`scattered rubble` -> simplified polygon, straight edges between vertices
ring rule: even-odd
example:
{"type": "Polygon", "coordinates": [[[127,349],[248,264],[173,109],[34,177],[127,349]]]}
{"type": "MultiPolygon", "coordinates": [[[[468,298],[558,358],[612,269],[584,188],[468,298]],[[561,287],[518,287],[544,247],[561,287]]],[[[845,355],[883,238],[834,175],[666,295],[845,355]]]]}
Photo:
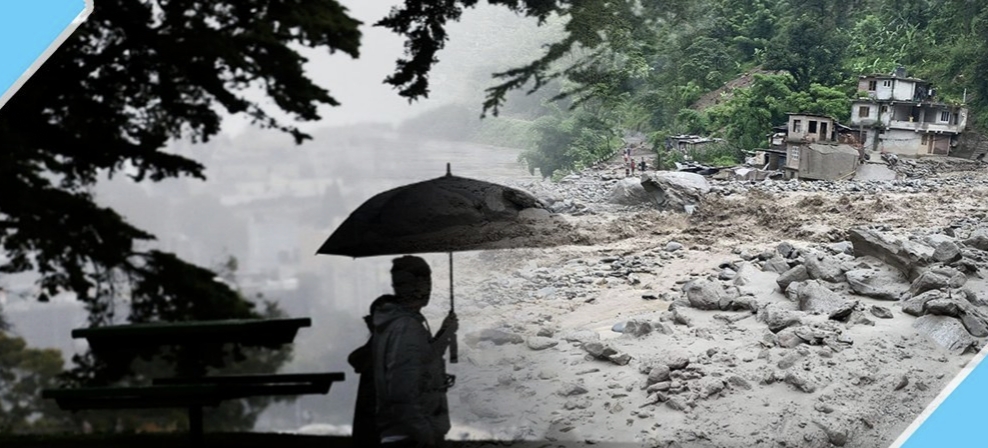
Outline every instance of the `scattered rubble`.
{"type": "Polygon", "coordinates": [[[472,363],[462,382],[496,390],[488,407],[502,406],[497,412],[459,398],[481,420],[496,428],[519,427],[510,437],[537,438],[551,433],[555,440],[629,441],[627,434],[654,434],[657,446],[685,446],[697,441],[720,447],[740,441],[747,446],[887,446],[914,418],[988,338],[985,270],[988,266],[988,225],[978,203],[986,195],[972,196],[969,216],[942,217],[937,224],[880,222],[880,213],[916,207],[916,213],[935,213],[936,199],[927,199],[922,208],[908,198],[936,194],[946,188],[988,188],[987,178],[962,175],[913,179],[909,175],[926,169],[947,172],[946,165],[903,161],[897,167],[900,179],[844,182],[718,181],[693,173],[648,173],[640,178],[626,178],[599,170],[569,176],[559,183],[528,188],[557,211],[599,225],[594,231],[638,224],[626,239],[594,247],[484,255],[460,262],[477,274],[476,284],[457,287],[478,304],[457,304],[464,329],[472,318],[491,329],[465,335],[464,355],[472,363]],[[783,197],[802,205],[805,216],[783,215],[773,202],[783,197]],[[847,214],[846,226],[820,226],[817,213],[847,214]],[[729,197],[739,197],[736,208],[721,207],[729,197]]]}

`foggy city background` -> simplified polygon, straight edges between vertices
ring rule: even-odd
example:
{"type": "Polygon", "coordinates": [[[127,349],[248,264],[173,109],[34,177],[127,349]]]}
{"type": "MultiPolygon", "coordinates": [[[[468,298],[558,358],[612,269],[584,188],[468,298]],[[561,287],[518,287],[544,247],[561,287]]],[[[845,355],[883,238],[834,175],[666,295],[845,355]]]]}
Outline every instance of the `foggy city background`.
{"type": "MultiPolygon", "coordinates": [[[[222,135],[205,144],[173,141],[169,150],[205,164],[207,180],[184,179],[137,183],[122,175],[102,181],[94,191],[101,205],[115,208],[132,224],[157,236],[153,245],[201,266],[216,268],[232,255],[238,261],[237,284],[251,299],[258,294],[277,302],[290,317],[311,317],[313,325],[300,331],[294,346],[294,358],[282,372],[343,371],[347,376],[345,383],[334,385],[329,395],[303,396],[291,404],[274,404],[257,420],[256,431],[292,431],[311,424],[349,425],[358,377],[346,361],[348,353],[365,342],[368,335],[361,319],[373,298],[390,291],[389,269],[391,256],[358,260],[314,254],[318,247],[354,208],[378,192],[408,183],[442,176],[449,161],[455,174],[488,180],[533,178],[517,160],[520,149],[432,139],[415,133],[417,126],[401,126],[404,121],[440,106],[455,103],[475,109],[472,119],[479,120],[479,107],[492,72],[530,61],[540,54],[540,44],[550,42],[553,30],[500,8],[483,5],[466,11],[461,22],[449,25],[450,40],[430,78],[432,86],[429,99],[410,104],[383,82],[402,53],[402,40],[387,30],[370,26],[388,13],[393,1],[343,1],[354,17],[364,22],[360,60],[310,49],[300,50],[309,59],[308,74],[342,103],[341,107],[321,109],[322,121],[297,124],[315,138],[297,147],[288,134],[254,127],[241,118],[225,118],[222,135]]],[[[86,325],[86,312],[70,293],[44,303],[37,302],[38,289],[31,274],[5,275],[0,282],[0,304],[16,335],[25,338],[31,348],[60,348],[68,367],[73,354],[85,352],[85,341],[71,339],[70,330],[86,325]]],[[[425,255],[434,269],[433,301],[425,315],[433,316],[448,310],[447,255],[425,255]]],[[[127,316],[121,313],[115,318],[123,323],[127,316]]],[[[455,374],[460,365],[452,365],[449,370],[455,374]]],[[[459,333],[471,331],[465,324],[459,333]]]]}

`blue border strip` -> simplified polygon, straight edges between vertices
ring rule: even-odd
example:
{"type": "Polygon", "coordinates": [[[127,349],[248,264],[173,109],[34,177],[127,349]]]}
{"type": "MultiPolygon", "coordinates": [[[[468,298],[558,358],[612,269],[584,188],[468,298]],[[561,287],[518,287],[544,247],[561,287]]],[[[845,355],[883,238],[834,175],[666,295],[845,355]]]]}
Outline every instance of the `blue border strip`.
{"type": "Polygon", "coordinates": [[[0,88],[3,92],[0,98],[0,107],[2,107],[90,14],[94,7],[93,0],[41,0],[19,1],[3,0],[0,4],[0,70],[0,88]]]}
{"type": "Polygon", "coordinates": [[[926,448],[930,447],[971,448],[979,448],[988,447],[988,431],[986,433],[985,404],[988,399],[988,364],[980,363],[988,354],[988,345],[973,358],[893,444],[889,448],[926,448]]]}

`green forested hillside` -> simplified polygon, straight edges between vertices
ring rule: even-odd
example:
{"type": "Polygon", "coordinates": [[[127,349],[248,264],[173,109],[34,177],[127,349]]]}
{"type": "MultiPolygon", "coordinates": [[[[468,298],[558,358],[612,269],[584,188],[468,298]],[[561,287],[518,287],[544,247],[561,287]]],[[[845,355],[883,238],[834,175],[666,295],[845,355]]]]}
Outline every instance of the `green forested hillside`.
{"type": "Polygon", "coordinates": [[[640,130],[659,142],[667,135],[679,133],[708,133],[727,138],[735,153],[763,146],[769,127],[783,123],[787,111],[824,112],[846,121],[859,74],[889,73],[901,64],[912,75],[936,83],[941,101],[960,102],[965,96],[971,111],[971,125],[977,129],[988,128],[988,1],[978,0],[657,0],[644,2],[638,17],[619,17],[606,20],[608,43],[583,55],[584,65],[535,93],[543,103],[562,91],[575,92],[566,102],[547,107],[527,97],[526,107],[509,107],[519,98],[510,99],[499,117],[479,127],[492,126],[505,117],[516,120],[510,128],[527,133],[528,150],[524,156],[530,168],[548,176],[578,166],[612,152],[617,137],[627,130],[640,130]],[[736,90],[730,99],[708,108],[691,108],[703,96],[743,74],[759,69],[782,74],[758,74],[749,88],[736,90]]]}

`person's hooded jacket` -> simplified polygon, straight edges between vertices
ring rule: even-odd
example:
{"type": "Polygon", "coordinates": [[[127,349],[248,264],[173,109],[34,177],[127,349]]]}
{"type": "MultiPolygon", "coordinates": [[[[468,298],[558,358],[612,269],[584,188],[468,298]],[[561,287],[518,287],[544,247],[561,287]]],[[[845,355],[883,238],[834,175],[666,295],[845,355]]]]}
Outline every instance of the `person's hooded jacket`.
{"type": "MultiPolygon", "coordinates": [[[[359,376],[359,380],[353,420],[352,437],[358,447],[374,448],[380,446],[380,438],[376,422],[376,394],[374,390],[374,379],[372,353],[373,337],[368,342],[351,353],[347,360],[359,376]]],[[[364,317],[369,331],[374,332],[372,314],[364,317]]]]}
{"type": "Polygon", "coordinates": [[[445,388],[445,364],[441,353],[436,353],[431,343],[431,336],[424,318],[420,313],[396,303],[390,302],[383,305],[372,317],[375,335],[373,347],[375,387],[377,394],[377,422],[381,437],[406,436],[423,443],[433,445],[441,442],[450,428],[449,414],[445,388]]]}

